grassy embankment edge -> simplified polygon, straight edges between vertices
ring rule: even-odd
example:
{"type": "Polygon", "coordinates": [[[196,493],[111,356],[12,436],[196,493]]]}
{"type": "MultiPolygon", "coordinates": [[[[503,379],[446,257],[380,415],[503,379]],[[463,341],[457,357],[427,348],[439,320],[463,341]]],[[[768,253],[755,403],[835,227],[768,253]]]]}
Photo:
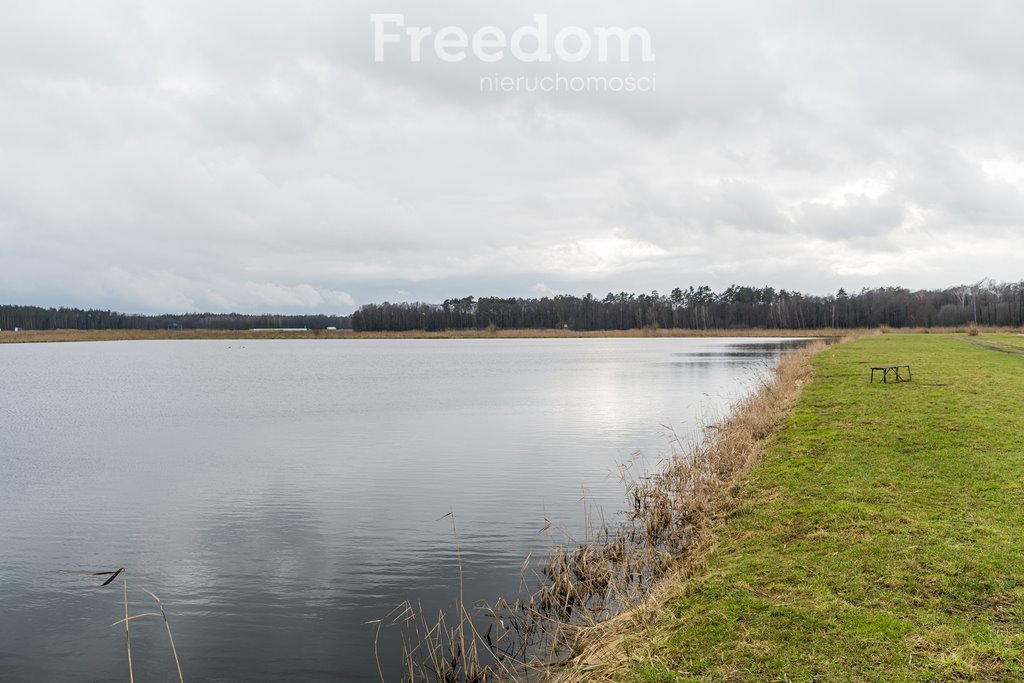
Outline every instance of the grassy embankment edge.
{"type": "Polygon", "coordinates": [[[808,358],[815,373],[785,420],[765,440],[759,463],[722,490],[700,540],[641,605],[583,634],[574,668],[565,681],[841,681],[1024,680],[1024,511],[1019,504],[1024,490],[1024,402],[1019,393],[1024,347],[1022,336],[940,337],[879,336],[808,358]],[[911,385],[868,385],[867,366],[893,360],[912,363],[916,373],[911,385]]]}
{"type": "MultiPolygon", "coordinates": [[[[757,390],[740,401],[722,422],[711,427],[703,441],[684,453],[677,453],[665,462],[646,486],[649,496],[673,499],[659,516],[687,537],[684,549],[673,558],[673,565],[642,600],[627,610],[582,632],[577,638],[573,662],[559,680],[565,683],[592,681],[618,681],[623,672],[623,665],[635,660],[634,644],[630,636],[641,622],[651,619],[670,592],[700,567],[713,548],[716,531],[736,506],[736,487],[758,462],[766,443],[789,416],[813,375],[811,358],[827,348],[825,342],[817,341],[783,356],[757,390]]],[[[882,334],[880,330],[860,330],[840,337],[838,343],[847,343],[868,335],[882,334]]]]}
{"type": "Polygon", "coordinates": [[[676,440],[674,449],[648,474],[624,464],[622,470],[629,509],[614,520],[588,518],[584,538],[553,545],[537,564],[525,559],[522,572],[539,580],[530,593],[475,606],[474,612],[485,621],[478,623],[460,599],[454,613],[435,618],[407,605],[387,621],[402,625],[406,648],[405,665],[408,680],[478,682],[488,680],[528,681],[557,679],[572,671],[573,654],[596,633],[607,633],[608,624],[622,623],[618,616],[644,601],[667,574],[676,570],[703,547],[706,533],[730,499],[726,492],[756,461],[761,445],[794,403],[809,375],[808,358],[827,346],[824,341],[813,341],[782,356],[777,366],[758,377],[759,386],[738,402],[724,421],[706,427],[706,438],[693,442],[676,440]]]}
{"type": "MultiPolygon", "coordinates": [[[[677,329],[647,327],[627,330],[578,331],[563,329],[456,330],[430,331],[417,330],[400,332],[355,332],[348,330],[263,331],[198,329],[192,330],[63,330],[0,332],[0,343],[82,342],[144,340],[226,340],[285,339],[331,339],[342,340],[365,339],[507,339],[530,338],[657,338],[724,337],[813,337],[817,338],[853,336],[876,332],[878,330],[855,330],[831,328],[809,329],[677,329]]],[[[968,327],[942,328],[884,328],[878,328],[885,333],[967,333],[968,327]]],[[[1010,332],[1011,328],[980,328],[984,332],[1010,332]]]]}

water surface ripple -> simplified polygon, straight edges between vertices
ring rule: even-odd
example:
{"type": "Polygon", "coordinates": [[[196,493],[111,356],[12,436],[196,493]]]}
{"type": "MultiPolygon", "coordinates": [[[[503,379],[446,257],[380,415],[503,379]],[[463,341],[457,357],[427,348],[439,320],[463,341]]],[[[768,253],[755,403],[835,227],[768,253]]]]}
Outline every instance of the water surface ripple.
{"type": "MultiPolygon", "coordinates": [[[[126,681],[123,633],[109,626],[123,612],[119,590],[70,575],[75,570],[127,567],[134,611],[150,611],[143,586],[159,594],[168,611],[188,681],[378,680],[370,621],[381,617],[406,598],[435,610],[451,603],[458,574],[450,511],[455,513],[468,602],[516,592],[522,558],[581,531],[587,504],[612,517],[623,505],[617,467],[639,450],[651,461],[668,448],[668,427],[686,438],[700,421],[718,416],[793,339],[511,339],[507,340],[328,340],[166,341],[0,345],[0,681],[126,681]],[[565,532],[538,534],[546,518],[565,532]]],[[[133,621],[133,649],[138,681],[177,679],[160,620],[133,621]]],[[[394,635],[382,640],[381,659],[389,681],[397,677],[394,635]]]]}

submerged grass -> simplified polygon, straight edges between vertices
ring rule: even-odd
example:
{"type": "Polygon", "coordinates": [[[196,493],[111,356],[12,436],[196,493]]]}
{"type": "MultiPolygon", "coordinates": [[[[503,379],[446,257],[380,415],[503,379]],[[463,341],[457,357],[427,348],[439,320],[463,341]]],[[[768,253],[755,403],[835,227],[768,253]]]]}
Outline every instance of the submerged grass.
{"type": "Polygon", "coordinates": [[[977,336],[883,335],[833,347],[811,359],[815,374],[794,411],[766,448],[764,457],[736,489],[730,511],[710,529],[700,559],[662,583],[654,598],[590,635],[593,645],[578,659],[575,678],[600,681],[847,681],[1024,680],[1024,365],[1022,336],[981,334],[977,336]],[[915,380],[899,384],[868,384],[869,366],[888,362],[911,363],[915,380]]]}

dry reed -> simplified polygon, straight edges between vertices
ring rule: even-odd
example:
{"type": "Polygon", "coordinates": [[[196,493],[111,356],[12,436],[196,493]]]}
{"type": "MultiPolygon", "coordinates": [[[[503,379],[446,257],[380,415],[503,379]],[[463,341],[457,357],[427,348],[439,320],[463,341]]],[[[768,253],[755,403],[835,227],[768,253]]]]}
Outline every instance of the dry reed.
{"type": "Polygon", "coordinates": [[[130,629],[129,625],[131,621],[144,617],[159,616],[163,618],[171,649],[177,669],[179,683],[184,683],[183,673],[168,619],[161,600],[153,593],[145,589],[141,589],[155,600],[159,607],[160,612],[147,612],[130,616],[129,609],[127,578],[127,570],[122,567],[115,571],[87,572],[77,572],[77,576],[96,577],[104,576],[109,577],[101,584],[102,588],[112,583],[118,576],[122,576],[123,594],[124,618],[114,622],[110,626],[124,625],[127,648],[127,658],[129,674],[129,683],[134,683],[130,629]]]}
{"type": "Polygon", "coordinates": [[[710,429],[704,440],[692,446],[683,454],[674,454],[655,475],[639,482],[632,488],[638,519],[643,520],[648,554],[657,550],[659,563],[651,565],[655,580],[649,584],[649,589],[620,613],[581,632],[573,646],[573,659],[560,681],[615,681],[619,663],[627,653],[626,640],[657,609],[663,592],[697,567],[712,545],[715,528],[734,508],[736,485],[757,461],[767,440],[791,411],[812,373],[808,359],[826,346],[818,341],[784,357],[771,375],[763,380],[758,390],[739,404],[729,418],[710,429]]]}

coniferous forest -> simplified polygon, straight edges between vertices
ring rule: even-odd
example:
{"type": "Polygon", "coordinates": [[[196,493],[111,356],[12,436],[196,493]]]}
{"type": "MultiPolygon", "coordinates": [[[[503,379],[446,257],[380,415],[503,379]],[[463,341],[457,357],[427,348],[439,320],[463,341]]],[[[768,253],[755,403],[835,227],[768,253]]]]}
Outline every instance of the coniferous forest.
{"type": "Polygon", "coordinates": [[[1024,282],[1002,283],[988,281],[936,290],[913,291],[899,287],[876,288],[849,293],[841,289],[834,295],[820,296],[769,287],[731,286],[719,293],[706,286],[673,289],[669,294],[608,293],[605,297],[564,295],[539,298],[470,297],[449,299],[440,304],[420,303],[386,303],[361,306],[352,316],[352,328],[357,331],[392,331],[496,328],[501,329],[566,328],[574,330],[619,330],[649,327],[695,329],[775,328],[780,329],[807,328],[920,327],[957,326],[975,322],[981,325],[1016,326],[1024,325],[1024,282]]]}
{"type": "Polygon", "coordinates": [[[718,293],[707,286],[676,288],[667,294],[608,293],[605,297],[564,295],[535,298],[468,297],[447,299],[441,303],[404,302],[363,305],[351,315],[265,315],[207,313],[144,315],[72,308],[43,308],[32,306],[0,305],[0,330],[19,328],[26,330],[213,329],[242,330],[260,328],[352,329],[356,331],[383,331],[558,328],[584,331],[633,329],[647,327],[692,329],[795,328],[934,327],[960,326],[971,323],[989,326],[1024,326],[1024,281],[1005,283],[984,280],[978,283],[933,290],[911,290],[900,287],[883,287],[850,293],[841,289],[832,295],[813,295],[769,287],[731,286],[718,293]]]}
{"type": "Polygon", "coordinates": [[[295,328],[324,329],[328,327],[347,329],[351,327],[350,316],[318,315],[251,315],[232,313],[225,314],[207,313],[145,315],[120,313],[107,310],[68,308],[43,308],[34,306],[0,305],[0,329],[9,331],[16,328],[41,331],[66,329],[77,330],[127,330],[204,329],[243,330],[258,328],[295,328]]]}

